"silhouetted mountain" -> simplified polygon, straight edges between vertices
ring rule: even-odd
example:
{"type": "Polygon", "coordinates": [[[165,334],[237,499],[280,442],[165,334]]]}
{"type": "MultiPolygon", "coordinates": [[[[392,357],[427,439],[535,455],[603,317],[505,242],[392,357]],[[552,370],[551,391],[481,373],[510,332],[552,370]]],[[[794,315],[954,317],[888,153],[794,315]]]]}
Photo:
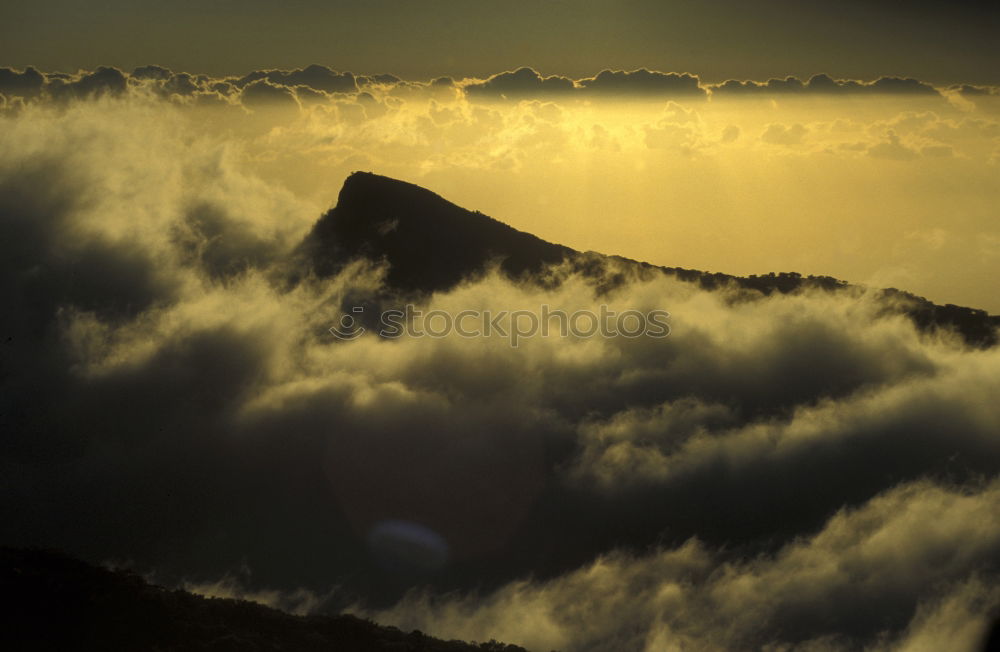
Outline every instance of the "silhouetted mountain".
{"type": "Polygon", "coordinates": [[[340,192],[337,206],[320,219],[303,245],[321,275],[332,273],[349,260],[361,255],[376,260],[384,258],[390,262],[387,283],[399,289],[429,291],[447,289],[483,268],[491,261],[498,261],[505,272],[515,277],[539,271],[547,264],[561,262],[575,252],[569,248],[547,242],[479,213],[468,211],[419,186],[368,173],[357,172],[348,178],[340,192]]]}
{"type": "MultiPolygon", "coordinates": [[[[567,263],[566,270],[580,272],[593,279],[598,292],[611,289],[634,277],[654,273],[664,273],[711,290],[732,285],[753,294],[791,293],[807,289],[835,291],[852,287],[846,282],[830,277],[785,273],[743,277],[681,268],[656,266],[622,257],[589,252],[582,253],[515,229],[477,211],[468,211],[419,186],[370,173],[355,172],[344,182],[336,207],[323,215],[298,249],[319,276],[331,276],[355,258],[389,262],[386,282],[391,288],[405,292],[430,292],[448,289],[497,262],[509,277],[545,283],[559,282],[550,275],[537,275],[550,264],[567,263]]],[[[985,311],[948,304],[941,306],[915,295],[895,289],[884,290],[888,311],[904,311],[921,330],[954,329],[971,346],[994,346],[997,342],[1000,316],[991,316],[985,311]]]]}
{"type": "Polygon", "coordinates": [[[143,650],[322,651],[380,652],[384,651],[439,652],[525,652],[523,648],[493,641],[479,645],[433,638],[416,631],[407,633],[348,615],[299,617],[246,601],[200,597],[182,590],[170,590],[150,584],[135,574],[98,568],[56,552],[0,548],[0,597],[6,605],[0,614],[0,648],[18,652],[34,650],[67,650],[138,651],[143,650]]]}

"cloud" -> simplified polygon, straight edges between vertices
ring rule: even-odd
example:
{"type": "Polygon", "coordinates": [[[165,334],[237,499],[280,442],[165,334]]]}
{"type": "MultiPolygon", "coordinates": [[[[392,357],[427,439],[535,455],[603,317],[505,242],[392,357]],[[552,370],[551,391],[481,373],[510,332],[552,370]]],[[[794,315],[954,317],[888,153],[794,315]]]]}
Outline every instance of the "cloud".
{"type": "Polygon", "coordinates": [[[481,82],[474,82],[464,85],[464,90],[471,98],[500,98],[504,97],[517,98],[528,96],[536,96],[554,94],[565,94],[575,90],[574,82],[569,78],[555,75],[544,77],[534,70],[526,66],[513,71],[500,73],[492,76],[481,82]]]}
{"type": "Polygon", "coordinates": [[[806,84],[805,88],[810,92],[829,93],[861,93],[884,94],[917,95],[935,96],[939,95],[938,91],[931,85],[912,78],[882,77],[870,82],[862,82],[851,80],[835,80],[825,74],[818,74],[811,77],[806,84]]]}
{"type": "Polygon", "coordinates": [[[965,84],[957,87],[958,92],[965,96],[991,96],[1000,94],[997,87],[991,86],[980,86],[965,84]]]}
{"type": "Polygon", "coordinates": [[[108,95],[122,95],[127,89],[127,80],[125,74],[116,68],[100,67],[91,73],[85,73],[66,79],[50,76],[46,89],[51,96],[57,100],[74,99],[84,99],[108,95]]]}
{"type": "Polygon", "coordinates": [[[416,592],[392,609],[370,613],[383,622],[471,639],[495,636],[536,649],[592,650],[745,649],[797,647],[830,651],[856,649],[865,641],[875,642],[877,649],[910,650],[948,637],[948,648],[974,650],[980,642],[992,611],[1000,604],[1000,593],[989,583],[995,576],[969,575],[976,568],[992,566],[1000,547],[1000,531],[988,516],[1000,506],[996,483],[970,494],[923,483],[902,486],[877,497],[860,509],[839,511],[818,533],[788,544],[773,554],[740,561],[691,539],[684,545],[638,556],[611,553],[568,575],[546,581],[519,580],[484,596],[429,596],[416,592]]]}
{"type": "Polygon", "coordinates": [[[312,64],[303,69],[287,70],[267,70],[255,71],[238,79],[231,80],[234,85],[241,88],[258,81],[265,80],[271,84],[291,87],[301,85],[309,87],[315,90],[331,93],[352,93],[358,90],[357,82],[355,76],[349,72],[339,73],[319,64],[312,64]]]}
{"type": "Polygon", "coordinates": [[[500,73],[480,82],[472,82],[464,85],[464,89],[471,98],[503,97],[512,98],[570,94],[581,97],[619,95],[668,97],[677,96],[704,97],[705,91],[700,87],[698,77],[685,73],[666,73],[641,69],[630,71],[603,70],[595,76],[575,81],[566,77],[558,76],[544,77],[531,68],[523,67],[515,71],[500,73]]]}
{"type": "Polygon", "coordinates": [[[749,80],[744,81],[736,80],[728,80],[710,88],[713,95],[719,94],[723,96],[729,94],[764,93],[800,93],[805,91],[805,87],[802,81],[795,77],[790,76],[784,79],[775,78],[762,83],[749,80]]]}
{"type": "Polygon", "coordinates": [[[786,125],[774,123],[767,126],[761,137],[761,141],[771,144],[790,146],[800,144],[809,130],[801,124],[786,125]]]}
{"type": "Polygon", "coordinates": [[[781,94],[869,94],[873,95],[940,96],[940,92],[930,84],[913,78],[882,77],[870,82],[846,79],[834,79],[826,74],[816,74],[805,82],[792,76],[781,79],[773,78],[765,82],[760,82],[749,80],[728,80],[710,88],[713,96],[781,94]]]}
{"type": "Polygon", "coordinates": [[[579,85],[583,90],[596,94],[674,96],[678,95],[704,96],[705,92],[699,84],[699,80],[696,76],[688,74],[668,73],[639,69],[632,71],[620,71],[605,70],[593,77],[579,80],[579,85]]]}
{"type": "Polygon", "coordinates": [[[694,110],[671,101],[664,109],[659,120],[645,127],[645,145],[651,149],[672,149],[688,154],[707,145],[703,137],[703,127],[699,114],[694,110]]]}
{"type": "MultiPolygon", "coordinates": [[[[248,590],[243,579],[235,575],[228,575],[214,582],[204,583],[183,582],[181,586],[183,590],[206,597],[254,602],[297,615],[308,615],[317,611],[322,605],[327,596],[321,596],[304,589],[288,591],[272,590],[248,590]]],[[[250,574],[250,569],[244,569],[245,574],[250,574]]]]}
{"type": "Polygon", "coordinates": [[[298,108],[299,106],[295,93],[289,88],[273,84],[263,79],[259,79],[244,86],[241,92],[241,99],[244,105],[250,108],[265,108],[269,107],[298,108]]]}
{"type": "Polygon", "coordinates": [[[655,126],[647,127],[646,132],[646,145],[651,149],[674,149],[684,152],[689,152],[699,145],[697,132],[691,126],[667,122],[659,122],[655,126]]]}
{"type": "Polygon", "coordinates": [[[886,140],[868,147],[867,152],[871,157],[902,161],[911,160],[919,157],[920,153],[907,145],[903,144],[898,134],[893,129],[886,132],[886,140]]]}
{"type": "Polygon", "coordinates": [[[45,81],[44,76],[31,66],[20,72],[9,68],[0,68],[0,93],[7,95],[25,97],[33,97],[40,93],[45,81]]]}
{"type": "Polygon", "coordinates": [[[393,86],[403,81],[402,79],[391,74],[378,74],[376,75],[358,77],[358,83],[366,85],[378,85],[393,86]]]}
{"type": "MultiPolygon", "coordinates": [[[[236,92],[255,82],[264,81],[272,85],[292,89],[301,88],[330,95],[354,95],[364,92],[423,100],[431,96],[440,99],[461,97],[457,89],[473,100],[501,99],[605,98],[610,97],[700,99],[710,94],[717,99],[749,95],[768,96],[805,96],[811,94],[863,94],[871,96],[940,97],[940,93],[932,84],[911,78],[882,77],[869,82],[845,79],[836,80],[825,74],[815,75],[806,82],[792,76],[761,81],[730,80],[714,85],[704,84],[693,74],[640,69],[634,70],[604,70],[593,76],[575,79],[560,75],[544,76],[528,66],[483,78],[457,81],[448,77],[440,77],[428,82],[405,80],[390,74],[362,75],[336,71],[320,64],[312,64],[304,68],[288,70],[271,69],[254,71],[241,77],[216,78],[173,71],[158,65],[138,66],[129,75],[113,68],[100,68],[92,72],[43,74],[32,68],[19,72],[9,69],[0,69],[0,92],[9,97],[37,98],[42,95],[61,99],[84,98],[94,94],[121,95],[130,87],[154,87],[163,97],[184,98],[218,94],[225,98],[236,96],[236,92]]],[[[949,89],[950,96],[986,97],[992,93],[991,87],[964,85],[949,89]]],[[[300,94],[309,102],[322,97],[303,89],[300,94]]]]}
{"type": "Polygon", "coordinates": [[[912,78],[882,77],[871,83],[870,87],[872,91],[877,93],[904,94],[935,95],[939,94],[938,91],[928,84],[912,78]]]}
{"type": "Polygon", "coordinates": [[[151,79],[164,81],[170,78],[173,73],[168,69],[161,66],[153,65],[147,65],[134,68],[130,77],[137,79],[151,79]]]}
{"type": "MultiPolygon", "coordinates": [[[[348,72],[342,73],[337,73],[326,67],[314,64],[303,69],[287,72],[280,77],[281,81],[293,85],[304,85],[316,90],[332,93],[338,92],[349,93],[357,91],[357,83],[352,74],[348,72]]],[[[380,78],[376,77],[376,81],[383,83],[393,83],[399,79],[391,76],[380,78]]]]}
{"type": "Polygon", "coordinates": [[[163,88],[167,93],[179,95],[183,96],[192,95],[203,88],[192,75],[185,73],[178,73],[171,76],[171,78],[164,83],[163,88]]]}
{"type": "Polygon", "coordinates": [[[720,138],[720,142],[727,143],[735,142],[741,136],[741,131],[739,127],[735,125],[728,125],[724,128],[720,138]]]}

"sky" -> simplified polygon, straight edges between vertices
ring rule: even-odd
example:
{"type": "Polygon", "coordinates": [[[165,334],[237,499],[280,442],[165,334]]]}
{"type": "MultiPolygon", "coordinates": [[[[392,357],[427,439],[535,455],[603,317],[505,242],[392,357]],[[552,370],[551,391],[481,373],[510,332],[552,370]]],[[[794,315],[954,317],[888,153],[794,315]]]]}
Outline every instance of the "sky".
{"type": "Polygon", "coordinates": [[[604,68],[650,68],[697,73],[710,81],[828,73],[838,77],[871,78],[887,74],[913,76],[936,82],[1000,83],[997,10],[991,2],[848,0],[842,2],[646,0],[374,0],[366,2],[335,0],[213,0],[77,2],[73,0],[9,0],[0,11],[5,64],[68,71],[108,64],[128,68],[154,63],[177,70],[215,74],[235,74],[265,67],[293,68],[315,63],[358,73],[390,73],[416,80],[441,75],[485,75],[526,65],[548,74],[586,75],[604,68]]]}
{"type": "Polygon", "coordinates": [[[389,2],[16,2],[0,7],[0,436],[0,545],[49,547],[206,595],[250,599],[298,613],[348,612],[448,639],[503,640],[537,650],[791,649],[974,652],[1000,607],[1000,350],[912,320],[912,295],[1000,314],[1000,87],[996,9],[979,2],[389,2]],[[669,332],[657,337],[530,336],[515,347],[503,334],[342,338],[329,329],[359,309],[403,305],[442,315],[528,310],[669,312],[669,332]],[[485,221],[484,215],[586,254],[516,278],[454,239],[446,220],[485,221]],[[427,293],[391,281],[394,262],[336,239],[314,247],[351,209],[378,222],[357,232],[389,239],[422,230],[396,268],[477,271],[427,293]],[[735,284],[686,282],[600,253],[667,266],[743,275],[789,272],[844,280],[766,295],[735,284]],[[423,186],[421,213],[388,190],[339,203],[356,170],[423,186]]]}
{"type": "Polygon", "coordinates": [[[0,84],[11,96],[10,109],[31,108],[24,116],[77,99],[119,98],[149,106],[182,119],[186,137],[214,142],[247,171],[282,186],[317,215],[335,203],[343,180],[354,170],[373,171],[428,187],[462,206],[478,210],[545,239],[578,249],[611,253],[659,265],[744,275],[783,272],[831,276],[867,286],[900,288],[936,301],[1000,312],[1000,301],[992,281],[1000,272],[1000,184],[996,183],[1000,153],[1000,96],[997,87],[947,84],[885,76],[842,80],[821,76],[742,83],[713,83],[688,73],[648,72],[546,77],[528,67],[478,78],[444,78],[442,83],[356,77],[317,66],[290,70],[246,70],[233,77],[194,76],[156,68],[49,76],[38,97],[20,98],[27,74],[10,73],[0,84]]]}

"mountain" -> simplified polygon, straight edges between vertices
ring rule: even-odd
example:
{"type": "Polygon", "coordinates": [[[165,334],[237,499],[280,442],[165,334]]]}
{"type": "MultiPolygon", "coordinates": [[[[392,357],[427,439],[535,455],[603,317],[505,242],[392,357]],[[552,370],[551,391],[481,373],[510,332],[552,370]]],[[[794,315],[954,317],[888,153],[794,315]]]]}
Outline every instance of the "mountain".
{"type": "Polygon", "coordinates": [[[386,281],[392,286],[406,290],[432,291],[447,289],[479,271],[492,261],[500,262],[502,270],[513,277],[540,272],[545,265],[559,263],[576,253],[570,248],[550,243],[479,213],[466,210],[419,186],[369,173],[356,172],[346,180],[340,192],[336,207],[322,217],[303,245],[321,276],[335,273],[345,261],[361,256],[375,260],[384,258],[391,264],[386,281]]]}
{"type": "MultiPolygon", "coordinates": [[[[673,267],[656,266],[618,256],[576,251],[515,229],[477,211],[468,211],[417,185],[366,172],[355,172],[346,179],[334,208],[322,216],[299,247],[299,253],[318,276],[331,276],[357,258],[389,262],[386,283],[394,291],[425,293],[446,290],[498,263],[502,272],[511,278],[546,283],[557,282],[558,277],[540,273],[550,265],[565,264],[568,271],[580,272],[593,279],[599,291],[611,289],[633,276],[663,273],[710,290],[728,286],[743,289],[749,298],[814,289],[839,292],[853,287],[846,282],[827,276],[803,276],[793,272],[744,277],[673,267]]],[[[888,312],[903,311],[921,329],[928,332],[943,329],[956,331],[970,346],[989,347],[997,344],[1000,318],[981,310],[953,305],[938,305],[924,298],[895,289],[881,290],[888,312]]]]}
{"type": "Polygon", "coordinates": [[[494,642],[479,644],[439,640],[415,631],[407,633],[348,615],[299,617],[246,601],[202,597],[182,590],[170,590],[150,584],[135,574],[96,567],[52,551],[0,548],[0,597],[6,606],[0,611],[0,648],[13,651],[70,650],[132,651],[145,650],[276,651],[429,652],[527,652],[521,647],[494,642]]]}

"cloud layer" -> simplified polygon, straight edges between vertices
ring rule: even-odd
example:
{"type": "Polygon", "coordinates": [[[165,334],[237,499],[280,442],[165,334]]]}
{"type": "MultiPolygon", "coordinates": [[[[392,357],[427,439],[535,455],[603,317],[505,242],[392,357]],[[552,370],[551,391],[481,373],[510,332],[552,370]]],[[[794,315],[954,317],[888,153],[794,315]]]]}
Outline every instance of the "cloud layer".
{"type": "Polygon", "coordinates": [[[127,87],[151,89],[164,95],[182,97],[216,95],[238,101],[248,86],[260,88],[262,83],[287,89],[290,93],[334,95],[354,95],[375,90],[416,90],[431,93],[449,88],[458,90],[469,99],[483,101],[556,98],[582,100],[612,97],[641,97],[662,99],[752,96],[922,96],[933,99],[952,92],[975,98],[996,95],[995,87],[956,84],[940,87],[918,79],[886,76],[871,80],[835,79],[821,72],[805,80],[792,76],[761,81],[733,79],[717,83],[704,82],[695,74],[640,69],[632,70],[604,70],[591,77],[575,79],[561,75],[544,75],[529,67],[497,73],[484,79],[443,77],[430,81],[405,81],[391,74],[363,75],[337,71],[317,63],[304,68],[289,70],[257,70],[240,77],[214,77],[172,71],[157,65],[140,66],[130,73],[109,67],[69,74],[60,72],[42,73],[31,67],[21,70],[0,67],[0,93],[12,97],[33,98],[44,95],[53,99],[84,98],[105,94],[121,94],[127,87]]]}
{"type": "Polygon", "coordinates": [[[745,560],[707,548],[696,540],[641,555],[609,554],[584,567],[551,581],[516,581],[485,597],[433,597],[415,593],[391,610],[374,613],[377,618],[408,628],[419,628],[474,638],[495,632],[535,649],[577,649],[581,650],[782,649],[840,650],[861,648],[874,650],[977,649],[985,632],[977,614],[984,604],[997,605],[1000,592],[973,569],[994,568],[1000,549],[996,529],[980,527],[999,506],[996,483],[968,493],[916,482],[881,495],[859,509],[837,512],[817,534],[786,545],[774,554],[745,560]],[[895,631],[886,628],[886,615],[894,613],[910,617],[906,627],[895,631]],[[955,575],[969,578],[954,582],[955,575]]]}

